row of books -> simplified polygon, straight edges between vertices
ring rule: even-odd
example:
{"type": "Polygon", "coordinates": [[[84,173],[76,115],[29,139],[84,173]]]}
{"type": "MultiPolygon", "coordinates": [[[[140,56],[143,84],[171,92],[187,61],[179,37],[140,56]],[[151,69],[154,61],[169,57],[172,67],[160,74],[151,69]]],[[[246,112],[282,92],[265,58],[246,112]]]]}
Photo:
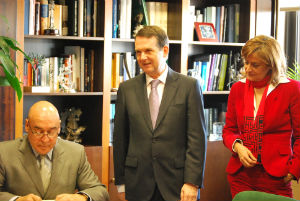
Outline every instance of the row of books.
{"type": "Polygon", "coordinates": [[[141,69],[138,66],[136,60],[132,54],[131,52],[125,52],[123,53],[113,53],[112,56],[111,76],[111,85],[112,91],[117,91],[118,88],[120,83],[134,77],[139,74],[141,73],[141,69]]]}
{"type": "Polygon", "coordinates": [[[52,57],[39,57],[39,59],[35,58],[33,63],[31,63],[26,60],[24,62],[24,87],[30,89],[27,91],[36,92],[94,92],[94,79],[95,57],[95,53],[94,49],[86,49],[82,47],[78,46],[65,46],[64,49],[65,54],[60,56],[52,57]]]}
{"type": "Polygon", "coordinates": [[[229,5],[218,6],[214,6],[206,7],[202,9],[195,10],[195,6],[191,5],[189,8],[189,14],[191,31],[190,40],[193,40],[193,35],[192,35],[194,27],[194,22],[199,22],[212,23],[216,29],[216,33],[219,42],[239,42],[239,32],[240,4],[227,4],[229,5]]]}
{"type": "Polygon", "coordinates": [[[145,3],[145,0],[113,0],[112,23],[112,38],[133,38],[139,29],[146,25],[157,25],[163,28],[167,32],[168,3],[164,2],[154,2],[150,1],[145,3]]]}
{"type": "Polygon", "coordinates": [[[85,37],[93,36],[97,36],[97,19],[99,3],[98,0],[71,0],[73,1],[58,0],[54,2],[54,0],[25,0],[24,35],[55,35],[68,36],[66,35],[75,36],[85,37]],[[57,29],[57,33],[52,31],[57,29]]]}
{"type": "Polygon", "coordinates": [[[238,80],[239,69],[241,68],[240,57],[240,53],[235,53],[233,54],[231,50],[229,53],[218,54],[220,53],[212,54],[196,55],[191,57],[192,63],[192,68],[188,70],[188,75],[200,80],[201,82],[201,86],[203,91],[217,91],[230,90],[232,84],[238,80]]]}

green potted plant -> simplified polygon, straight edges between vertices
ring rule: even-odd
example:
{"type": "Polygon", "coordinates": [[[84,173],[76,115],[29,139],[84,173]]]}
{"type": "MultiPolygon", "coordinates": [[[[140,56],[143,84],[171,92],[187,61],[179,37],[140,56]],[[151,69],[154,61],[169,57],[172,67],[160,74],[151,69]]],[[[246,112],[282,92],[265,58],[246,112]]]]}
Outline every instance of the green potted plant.
{"type": "Polygon", "coordinates": [[[294,68],[288,67],[287,76],[292,79],[300,81],[300,63],[299,65],[296,61],[294,64],[294,68]]]}
{"type": "MultiPolygon", "coordinates": [[[[21,52],[30,62],[31,58],[26,55],[19,47],[19,43],[15,40],[9,37],[4,36],[0,36],[0,65],[4,73],[4,76],[0,76],[0,86],[11,86],[16,91],[18,98],[19,102],[21,100],[22,96],[22,91],[18,77],[16,75],[17,72],[19,72],[18,67],[13,58],[12,60],[11,53],[17,51],[21,52]]],[[[2,19],[4,19],[3,16],[2,19]]]]}

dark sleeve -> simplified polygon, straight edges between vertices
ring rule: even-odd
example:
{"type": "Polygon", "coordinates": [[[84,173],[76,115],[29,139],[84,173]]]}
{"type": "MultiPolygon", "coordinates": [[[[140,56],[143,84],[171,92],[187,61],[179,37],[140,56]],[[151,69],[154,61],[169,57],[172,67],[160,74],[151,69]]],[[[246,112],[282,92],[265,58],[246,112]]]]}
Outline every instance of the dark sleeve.
{"type": "Polygon", "coordinates": [[[206,158],[207,136],[207,130],[205,125],[203,97],[201,88],[199,80],[194,80],[194,83],[189,92],[187,99],[187,145],[185,166],[184,173],[184,183],[191,183],[196,185],[203,188],[203,181],[205,165],[206,158]]]}
{"type": "Polygon", "coordinates": [[[128,116],[126,108],[126,104],[125,100],[124,89],[123,84],[121,84],[118,91],[117,96],[116,107],[116,111],[114,121],[113,143],[113,151],[114,165],[115,183],[116,185],[120,185],[125,183],[124,174],[126,154],[127,155],[129,136],[129,125],[128,116]]]}

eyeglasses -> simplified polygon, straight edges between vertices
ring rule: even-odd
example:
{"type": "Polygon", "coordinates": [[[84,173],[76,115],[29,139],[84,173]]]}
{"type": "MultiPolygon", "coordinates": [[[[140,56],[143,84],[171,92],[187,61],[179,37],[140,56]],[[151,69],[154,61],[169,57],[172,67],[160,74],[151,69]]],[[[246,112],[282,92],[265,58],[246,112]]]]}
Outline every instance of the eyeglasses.
{"type": "Polygon", "coordinates": [[[58,133],[58,129],[56,128],[54,128],[49,131],[48,130],[45,134],[45,131],[37,130],[33,130],[30,125],[28,121],[28,125],[32,134],[34,134],[36,137],[41,138],[45,135],[46,135],[50,138],[52,138],[56,137],[58,133]]]}

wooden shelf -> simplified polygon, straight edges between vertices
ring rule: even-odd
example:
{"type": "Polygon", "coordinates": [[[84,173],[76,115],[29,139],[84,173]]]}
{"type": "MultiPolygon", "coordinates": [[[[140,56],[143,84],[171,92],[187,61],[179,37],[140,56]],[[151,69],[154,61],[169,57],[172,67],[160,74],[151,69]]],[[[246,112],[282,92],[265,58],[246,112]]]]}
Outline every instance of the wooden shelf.
{"type": "Polygon", "coordinates": [[[197,41],[193,41],[188,43],[190,45],[194,45],[209,46],[224,46],[237,47],[241,47],[245,44],[243,43],[237,43],[221,42],[205,42],[197,41]]]}
{"type": "Polygon", "coordinates": [[[103,92],[84,92],[68,93],[63,93],[59,92],[53,93],[36,93],[26,92],[25,91],[24,96],[102,96],[103,94],[103,92]]]}
{"type": "Polygon", "coordinates": [[[25,35],[24,38],[27,39],[43,39],[60,40],[76,40],[93,41],[104,41],[104,37],[86,37],[70,36],[60,36],[44,35],[25,35]]]}

